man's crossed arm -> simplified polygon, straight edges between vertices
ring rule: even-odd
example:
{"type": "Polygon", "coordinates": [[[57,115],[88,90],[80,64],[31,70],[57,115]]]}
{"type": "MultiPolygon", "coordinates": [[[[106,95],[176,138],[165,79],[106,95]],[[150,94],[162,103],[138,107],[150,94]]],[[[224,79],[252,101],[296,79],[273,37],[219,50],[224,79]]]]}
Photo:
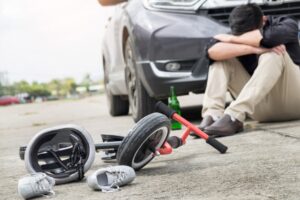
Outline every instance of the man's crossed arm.
{"type": "Polygon", "coordinates": [[[260,47],[260,43],[263,37],[260,31],[258,29],[243,34],[239,36],[235,36],[230,34],[220,34],[213,37],[221,42],[217,43],[208,49],[208,54],[210,58],[217,61],[230,59],[233,58],[240,56],[252,54],[261,54],[269,51],[273,51],[278,54],[281,54],[285,52],[285,47],[284,45],[280,45],[275,47],[271,49],[268,49],[260,47]]]}

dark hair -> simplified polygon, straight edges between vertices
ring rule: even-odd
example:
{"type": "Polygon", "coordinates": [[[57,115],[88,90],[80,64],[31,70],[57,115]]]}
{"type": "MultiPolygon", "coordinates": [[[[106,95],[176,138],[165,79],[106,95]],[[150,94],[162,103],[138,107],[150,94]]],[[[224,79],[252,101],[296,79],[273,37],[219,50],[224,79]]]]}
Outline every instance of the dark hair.
{"type": "Polygon", "coordinates": [[[237,7],[233,9],[229,17],[229,25],[232,31],[232,34],[236,35],[240,35],[246,32],[261,28],[261,27],[263,23],[262,19],[263,17],[263,13],[260,7],[256,4],[248,4],[246,5],[242,5],[237,7]]]}

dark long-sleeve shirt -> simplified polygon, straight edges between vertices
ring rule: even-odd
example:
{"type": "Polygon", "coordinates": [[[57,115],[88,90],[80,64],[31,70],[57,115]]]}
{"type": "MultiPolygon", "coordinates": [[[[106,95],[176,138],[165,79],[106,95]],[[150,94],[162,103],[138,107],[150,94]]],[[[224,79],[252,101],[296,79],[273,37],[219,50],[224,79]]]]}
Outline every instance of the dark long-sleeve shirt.
{"type": "MultiPolygon", "coordinates": [[[[287,51],[294,63],[300,66],[300,51],[299,40],[298,36],[299,32],[298,23],[293,19],[286,16],[268,16],[268,19],[261,31],[263,37],[261,41],[261,46],[267,48],[271,48],[283,44],[286,46],[287,51]]],[[[257,66],[258,62],[258,55],[254,54],[247,55],[238,57],[238,59],[243,65],[249,74],[254,74],[253,73],[257,66]]],[[[208,49],[219,41],[213,39],[209,44],[207,49],[208,49]]]]}
{"type": "Polygon", "coordinates": [[[263,39],[261,40],[261,44],[263,47],[270,48],[283,44],[286,46],[287,51],[294,62],[296,64],[300,66],[300,50],[298,34],[299,34],[298,22],[291,18],[284,16],[277,17],[271,16],[269,16],[267,21],[265,25],[262,30],[263,39]]]}

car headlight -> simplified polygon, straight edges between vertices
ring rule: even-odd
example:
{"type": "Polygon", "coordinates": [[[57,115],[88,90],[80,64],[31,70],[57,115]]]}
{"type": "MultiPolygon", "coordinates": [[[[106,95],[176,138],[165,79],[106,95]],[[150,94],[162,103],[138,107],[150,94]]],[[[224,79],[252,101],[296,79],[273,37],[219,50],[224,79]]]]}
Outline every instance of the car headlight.
{"type": "Polygon", "coordinates": [[[194,11],[198,9],[200,6],[208,0],[144,0],[144,4],[147,8],[156,10],[175,11],[194,11]]]}

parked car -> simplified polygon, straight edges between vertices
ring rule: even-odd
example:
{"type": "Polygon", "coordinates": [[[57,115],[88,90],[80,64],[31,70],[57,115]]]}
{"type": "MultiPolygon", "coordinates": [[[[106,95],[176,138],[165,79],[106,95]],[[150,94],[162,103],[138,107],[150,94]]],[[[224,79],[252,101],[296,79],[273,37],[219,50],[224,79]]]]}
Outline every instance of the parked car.
{"type": "Polygon", "coordinates": [[[20,102],[19,98],[12,96],[3,96],[1,97],[0,98],[0,106],[10,105],[13,104],[19,104],[20,102]]]}
{"type": "MultiPolygon", "coordinates": [[[[128,114],[130,105],[133,119],[136,121],[153,111],[155,102],[159,100],[166,100],[169,95],[170,86],[174,86],[178,95],[185,95],[190,92],[199,93],[204,93],[208,70],[207,64],[201,64],[198,60],[205,57],[205,47],[210,38],[217,34],[229,32],[228,19],[230,13],[235,6],[246,3],[246,0],[220,0],[216,1],[200,0],[165,0],[161,1],[155,0],[97,0],[103,5],[116,5],[114,14],[107,23],[101,56],[103,63],[105,87],[109,103],[110,114],[115,116],[128,114]]],[[[277,15],[288,14],[300,20],[300,0],[252,0],[260,5],[266,15],[277,15]]]]}

